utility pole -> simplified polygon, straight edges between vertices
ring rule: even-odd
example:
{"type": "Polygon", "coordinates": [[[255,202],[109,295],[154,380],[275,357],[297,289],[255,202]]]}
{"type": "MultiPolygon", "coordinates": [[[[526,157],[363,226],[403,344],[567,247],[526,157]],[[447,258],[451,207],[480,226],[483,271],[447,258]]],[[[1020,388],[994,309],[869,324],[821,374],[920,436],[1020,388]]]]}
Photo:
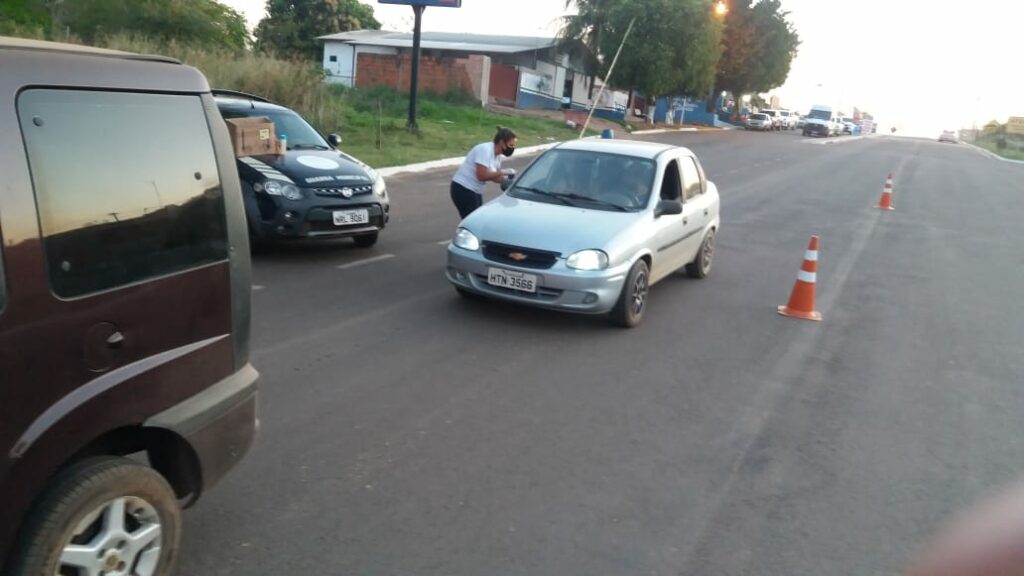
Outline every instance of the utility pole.
{"type": "Polygon", "coordinates": [[[418,133],[417,112],[418,83],[421,37],[422,15],[425,9],[425,5],[412,5],[415,17],[412,59],[411,65],[410,98],[407,128],[408,132],[418,133]]]}

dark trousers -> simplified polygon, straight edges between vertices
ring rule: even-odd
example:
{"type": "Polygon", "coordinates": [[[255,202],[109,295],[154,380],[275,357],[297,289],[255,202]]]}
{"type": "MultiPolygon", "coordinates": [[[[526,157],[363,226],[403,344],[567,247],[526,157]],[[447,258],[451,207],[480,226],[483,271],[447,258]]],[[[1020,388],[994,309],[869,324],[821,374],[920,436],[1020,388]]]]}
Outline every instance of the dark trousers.
{"type": "Polygon", "coordinates": [[[453,181],[450,186],[450,192],[452,200],[459,213],[461,218],[465,218],[482,205],[482,195],[475,192],[453,181]]]}

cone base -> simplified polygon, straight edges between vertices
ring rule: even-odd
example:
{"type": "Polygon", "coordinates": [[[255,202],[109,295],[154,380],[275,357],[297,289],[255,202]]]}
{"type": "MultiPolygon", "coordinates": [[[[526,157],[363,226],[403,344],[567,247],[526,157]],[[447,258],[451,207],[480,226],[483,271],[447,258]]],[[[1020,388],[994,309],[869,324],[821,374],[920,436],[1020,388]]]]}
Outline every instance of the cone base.
{"type": "Polygon", "coordinates": [[[778,314],[786,316],[801,319],[815,321],[822,321],[822,314],[818,311],[801,311],[792,309],[785,305],[782,305],[777,308],[778,314]]]}
{"type": "Polygon", "coordinates": [[[894,210],[894,206],[890,206],[876,205],[875,208],[885,210],[890,210],[890,211],[894,210]]]}

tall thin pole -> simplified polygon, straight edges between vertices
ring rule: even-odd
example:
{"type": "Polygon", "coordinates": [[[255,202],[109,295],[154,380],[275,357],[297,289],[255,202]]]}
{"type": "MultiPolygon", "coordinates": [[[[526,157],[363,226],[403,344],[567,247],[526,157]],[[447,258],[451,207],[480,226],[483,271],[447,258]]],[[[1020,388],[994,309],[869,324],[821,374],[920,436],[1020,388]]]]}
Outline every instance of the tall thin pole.
{"type": "Polygon", "coordinates": [[[409,113],[408,117],[407,128],[410,132],[418,132],[417,115],[417,105],[418,83],[420,52],[422,15],[425,8],[423,5],[413,5],[413,9],[415,17],[413,47],[411,71],[409,113]]]}
{"type": "Polygon", "coordinates": [[[597,105],[607,85],[608,81],[611,77],[620,55],[635,23],[636,16],[631,21],[609,68],[608,73],[602,82],[602,85],[597,97],[592,103],[587,119],[578,137],[583,138],[590,123],[597,105]]]}

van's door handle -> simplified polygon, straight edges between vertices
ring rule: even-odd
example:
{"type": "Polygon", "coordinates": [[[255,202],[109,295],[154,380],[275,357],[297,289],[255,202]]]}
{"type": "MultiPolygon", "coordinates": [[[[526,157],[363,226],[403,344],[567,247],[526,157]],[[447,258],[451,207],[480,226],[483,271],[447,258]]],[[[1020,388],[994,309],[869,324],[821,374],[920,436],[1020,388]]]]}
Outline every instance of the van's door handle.
{"type": "Polygon", "coordinates": [[[119,349],[123,344],[125,339],[123,335],[119,330],[110,335],[106,340],[108,347],[115,349],[119,349]]]}

